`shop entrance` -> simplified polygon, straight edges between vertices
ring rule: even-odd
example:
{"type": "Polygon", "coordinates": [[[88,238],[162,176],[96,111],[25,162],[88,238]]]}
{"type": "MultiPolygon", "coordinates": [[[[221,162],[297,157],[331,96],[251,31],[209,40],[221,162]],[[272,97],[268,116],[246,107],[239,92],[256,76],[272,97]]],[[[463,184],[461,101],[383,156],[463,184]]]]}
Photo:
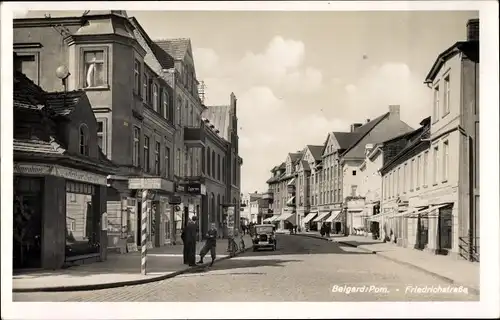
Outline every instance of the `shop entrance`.
{"type": "Polygon", "coordinates": [[[100,250],[100,245],[99,241],[100,233],[99,227],[100,217],[95,214],[92,202],[92,197],[95,191],[94,186],[89,184],[71,181],[66,181],[66,245],[65,252],[66,258],[85,255],[95,254],[99,254],[100,250]]]}
{"type": "Polygon", "coordinates": [[[452,248],[452,207],[447,207],[439,209],[438,228],[438,254],[447,255],[452,248]]]}
{"type": "Polygon", "coordinates": [[[13,269],[36,268],[41,268],[41,253],[42,211],[42,197],[43,191],[42,182],[42,178],[18,177],[14,177],[14,192],[13,215],[13,269]]]}

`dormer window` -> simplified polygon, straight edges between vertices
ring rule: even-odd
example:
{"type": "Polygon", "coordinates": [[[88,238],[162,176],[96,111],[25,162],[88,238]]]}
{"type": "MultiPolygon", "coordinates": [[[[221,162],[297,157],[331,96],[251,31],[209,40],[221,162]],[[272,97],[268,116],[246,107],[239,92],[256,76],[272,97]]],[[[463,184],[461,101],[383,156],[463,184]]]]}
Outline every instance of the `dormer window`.
{"type": "Polygon", "coordinates": [[[86,124],[81,124],[79,130],[79,146],[80,154],[87,156],[89,155],[89,130],[86,124]]]}

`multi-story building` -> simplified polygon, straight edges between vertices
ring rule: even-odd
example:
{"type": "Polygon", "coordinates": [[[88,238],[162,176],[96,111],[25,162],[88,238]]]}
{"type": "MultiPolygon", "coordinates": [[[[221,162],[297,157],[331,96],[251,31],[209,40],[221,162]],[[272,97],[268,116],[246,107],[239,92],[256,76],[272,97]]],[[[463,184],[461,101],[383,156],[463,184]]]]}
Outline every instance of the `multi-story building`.
{"type": "MultiPolygon", "coordinates": [[[[479,261],[479,206],[478,154],[479,136],[479,109],[478,105],[479,67],[479,20],[470,20],[467,26],[468,40],[458,42],[439,55],[426,78],[426,82],[431,89],[434,100],[428,136],[422,139],[426,144],[417,144],[421,149],[419,154],[407,147],[416,154],[410,160],[404,151],[393,161],[405,162],[405,190],[408,194],[408,208],[403,212],[395,214],[399,227],[395,239],[404,246],[412,245],[416,248],[430,251],[434,253],[461,257],[475,261],[479,261]]],[[[393,168],[389,164],[382,169],[384,176],[383,193],[393,198],[399,180],[394,178],[393,168]]]]}
{"type": "Polygon", "coordinates": [[[14,269],[37,268],[58,269],[75,260],[98,261],[106,260],[107,231],[102,231],[102,226],[106,224],[106,203],[107,177],[116,168],[103,154],[97,143],[98,137],[98,125],[86,94],[82,89],[66,92],[46,92],[21,72],[15,71],[13,75],[14,85],[13,100],[14,130],[13,150],[14,159],[13,265],[14,269]]]}
{"type": "Polygon", "coordinates": [[[144,60],[148,53],[138,40],[136,29],[124,11],[91,11],[79,17],[41,18],[15,19],[14,24],[14,49],[21,57],[15,65],[22,70],[31,69],[28,74],[46,90],[61,90],[61,80],[56,77],[55,69],[61,66],[68,68],[69,75],[65,81],[65,90],[84,89],[87,94],[98,122],[99,143],[105,155],[120,167],[110,179],[108,192],[109,246],[119,245],[120,238],[127,238],[131,242],[140,243],[140,222],[141,212],[140,193],[135,189],[146,187],[145,182],[156,185],[148,230],[152,244],[161,245],[155,239],[159,234],[159,220],[164,220],[164,213],[154,209],[165,208],[168,201],[167,195],[174,191],[170,165],[174,140],[172,89],[144,60]]]}
{"type": "Polygon", "coordinates": [[[203,197],[203,214],[207,213],[208,219],[201,220],[201,230],[208,231],[208,222],[215,222],[218,226],[220,233],[225,236],[227,219],[224,209],[229,206],[235,206],[235,215],[234,220],[238,228],[240,219],[240,207],[241,201],[240,182],[242,159],[238,154],[237,111],[237,100],[233,92],[230,94],[230,105],[204,107],[202,118],[203,122],[202,126],[206,137],[206,143],[202,150],[202,171],[207,191],[207,195],[203,197]]]}
{"type": "Polygon", "coordinates": [[[242,201],[241,220],[245,219],[246,222],[251,223],[258,223],[259,213],[261,213],[262,209],[267,210],[269,205],[264,201],[262,201],[263,194],[256,191],[254,193],[242,194],[242,201]]]}

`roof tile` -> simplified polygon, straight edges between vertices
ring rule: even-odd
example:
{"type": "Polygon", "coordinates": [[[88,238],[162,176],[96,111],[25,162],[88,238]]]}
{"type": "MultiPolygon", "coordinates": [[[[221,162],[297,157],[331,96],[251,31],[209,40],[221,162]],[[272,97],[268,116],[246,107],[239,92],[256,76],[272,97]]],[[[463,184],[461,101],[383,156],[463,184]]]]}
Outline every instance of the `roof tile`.
{"type": "Polygon", "coordinates": [[[175,38],[177,39],[172,39],[156,40],[155,42],[161,49],[165,51],[170,55],[176,60],[183,60],[188,51],[190,44],[190,39],[186,38],[175,38]]]}

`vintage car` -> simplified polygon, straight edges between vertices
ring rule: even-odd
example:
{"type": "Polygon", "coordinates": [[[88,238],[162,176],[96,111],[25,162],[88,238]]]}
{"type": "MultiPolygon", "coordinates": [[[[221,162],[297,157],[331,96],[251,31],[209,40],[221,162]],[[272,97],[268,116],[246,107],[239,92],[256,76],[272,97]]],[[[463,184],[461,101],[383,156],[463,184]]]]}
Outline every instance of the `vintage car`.
{"type": "Polygon", "coordinates": [[[253,251],[256,251],[262,248],[271,248],[274,252],[276,249],[276,245],[277,245],[274,225],[270,224],[263,224],[259,225],[255,225],[253,231],[254,235],[252,240],[253,242],[253,251]]]}

